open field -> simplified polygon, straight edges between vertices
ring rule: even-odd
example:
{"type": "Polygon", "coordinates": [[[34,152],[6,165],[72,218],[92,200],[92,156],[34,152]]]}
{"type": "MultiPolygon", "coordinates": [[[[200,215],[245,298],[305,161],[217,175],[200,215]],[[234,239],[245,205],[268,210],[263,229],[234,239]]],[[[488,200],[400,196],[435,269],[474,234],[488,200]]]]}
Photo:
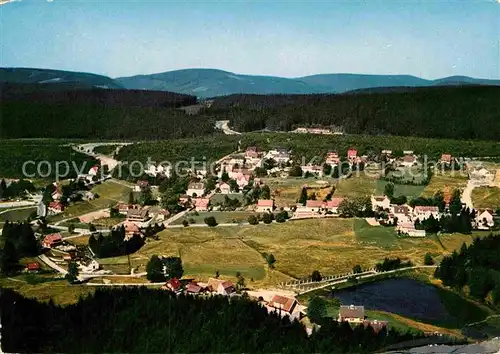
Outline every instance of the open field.
{"type": "Polygon", "coordinates": [[[213,205],[216,203],[223,203],[225,199],[226,195],[229,199],[237,199],[241,201],[243,204],[244,198],[243,194],[239,193],[231,193],[227,194],[215,193],[210,200],[211,205],[213,205]]]}
{"type": "MultiPolygon", "coordinates": [[[[416,197],[420,196],[426,187],[425,185],[420,186],[410,185],[394,184],[394,195],[396,196],[405,195],[409,200],[416,197]]],[[[383,180],[378,180],[377,182],[376,195],[383,195],[385,187],[388,182],[383,180]]]]}
{"type": "MultiPolygon", "coordinates": [[[[371,227],[362,219],[337,219],[300,220],[279,224],[231,227],[167,229],[161,232],[159,240],[148,240],[145,246],[130,257],[132,267],[143,272],[151,255],[176,255],[182,257],[186,277],[194,277],[205,280],[218,270],[225,277],[232,279],[237,271],[243,272],[248,284],[265,286],[274,285],[290,277],[299,278],[309,276],[313,270],[318,270],[325,275],[332,275],[352,270],[353,265],[359,264],[364,268],[368,268],[387,257],[399,257],[404,260],[410,260],[416,264],[422,264],[424,256],[428,251],[437,259],[460,247],[462,242],[472,240],[471,236],[455,235],[445,236],[442,247],[436,236],[421,238],[400,238],[392,228],[379,226],[371,227]],[[262,253],[271,253],[276,257],[275,270],[269,270],[262,253]]],[[[108,264],[124,273],[128,273],[128,257],[122,256],[99,260],[106,270],[108,264]]]]}
{"type": "Polygon", "coordinates": [[[10,210],[0,213],[0,222],[11,221],[24,221],[34,213],[36,213],[37,208],[35,207],[31,208],[30,206],[30,208],[18,209],[10,210]]]}
{"type": "Polygon", "coordinates": [[[90,201],[86,201],[78,202],[69,206],[63,213],[49,217],[49,221],[53,222],[75,217],[102,209],[108,208],[118,202],[122,202],[127,201],[131,189],[127,187],[112,181],[106,181],[101,184],[95,186],[92,190],[93,193],[97,193],[100,197],[90,201]]]}
{"type": "Polygon", "coordinates": [[[375,193],[377,188],[377,179],[362,174],[359,176],[353,176],[347,179],[340,180],[336,186],[335,194],[333,195],[341,197],[364,197],[369,196],[375,193]]]}
{"type": "Polygon", "coordinates": [[[476,187],[472,192],[472,198],[473,204],[475,208],[491,208],[495,210],[500,209],[500,187],[476,187]]]}
{"type": "Polygon", "coordinates": [[[302,178],[298,177],[296,178],[263,178],[264,183],[270,187],[272,196],[274,197],[276,205],[281,206],[287,206],[296,204],[300,196],[301,191],[304,186],[307,186],[311,189],[307,192],[311,194],[316,191],[319,199],[323,199],[330,190],[330,188],[325,188],[333,183],[333,179],[329,178],[316,178],[312,177],[308,178],[302,178]]]}
{"type": "Polygon", "coordinates": [[[452,172],[446,172],[442,175],[441,173],[433,175],[429,184],[425,188],[422,194],[423,197],[431,197],[438,191],[444,191],[445,187],[449,187],[451,190],[458,189],[462,189],[466,186],[468,178],[459,174],[456,170],[452,176],[452,172]]]}
{"type": "MultiPolygon", "coordinates": [[[[17,291],[27,297],[35,298],[40,301],[48,301],[52,299],[56,304],[63,305],[71,304],[76,302],[80,296],[84,296],[94,292],[95,288],[84,285],[69,285],[67,280],[63,279],[57,280],[49,280],[35,284],[30,284],[25,280],[24,275],[20,275],[13,278],[0,278],[0,287],[5,288],[10,288],[17,291]]],[[[38,278],[42,278],[42,276],[33,276],[38,278]]]]}
{"type": "Polygon", "coordinates": [[[244,211],[222,212],[213,211],[211,212],[190,212],[186,214],[184,218],[180,218],[176,220],[171,224],[176,225],[182,224],[183,220],[188,220],[193,219],[195,224],[204,224],[204,219],[207,217],[213,216],[216,220],[218,224],[247,222],[250,215],[257,215],[257,213],[244,211]]]}

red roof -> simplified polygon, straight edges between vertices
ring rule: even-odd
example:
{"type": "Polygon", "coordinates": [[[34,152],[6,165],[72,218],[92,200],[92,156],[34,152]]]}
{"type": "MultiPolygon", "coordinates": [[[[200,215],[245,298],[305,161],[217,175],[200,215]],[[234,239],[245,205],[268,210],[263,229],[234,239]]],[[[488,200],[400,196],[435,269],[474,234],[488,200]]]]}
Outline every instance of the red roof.
{"type": "Polygon", "coordinates": [[[290,313],[292,312],[297,302],[295,299],[281,296],[277,295],[276,294],[268,304],[271,308],[272,307],[283,310],[290,313]]]}
{"type": "Polygon", "coordinates": [[[194,198],[194,203],[196,208],[207,208],[209,204],[210,200],[211,199],[205,198],[194,198]]]}
{"type": "Polygon", "coordinates": [[[326,203],[328,208],[331,208],[338,207],[340,204],[344,199],[343,197],[336,197],[332,199],[326,203]]]}
{"type": "Polygon", "coordinates": [[[415,212],[437,212],[435,213],[439,212],[439,208],[436,206],[415,206],[415,212]]]}
{"type": "Polygon", "coordinates": [[[180,281],[176,278],[175,277],[167,281],[165,285],[169,286],[172,290],[178,290],[182,285],[180,281]]]}
{"type": "Polygon", "coordinates": [[[30,270],[39,270],[40,268],[40,264],[37,262],[31,262],[33,263],[28,263],[27,265],[27,269],[30,270]]]}
{"type": "Polygon", "coordinates": [[[441,161],[447,162],[451,162],[452,158],[451,154],[442,154],[441,159],[441,161]]]}
{"type": "Polygon", "coordinates": [[[53,233],[55,234],[50,234],[45,236],[44,241],[45,242],[51,243],[60,242],[62,241],[62,238],[60,234],[58,233],[53,233]]]}
{"type": "Polygon", "coordinates": [[[197,283],[193,282],[192,282],[188,284],[186,288],[186,291],[190,293],[197,293],[201,292],[202,288],[197,283]]]}
{"type": "Polygon", "coordinates": [[[350,157],[356,157],[357,155],[357,150],[355,149],[349,149],[347,153],[347,156],[350,157]]]}
{"type": "Polygon", "coordinates": [[[257,206],[262,207],[273,207],[274,203],[274,201],[273,200],[269,200],[259,199],[257,205],[257,206]]]}
{"type": "Polygon", "coordinates": [[[306,203],[306,207],[322,207],[324,203],[322,201],[318,200],[307,200],[306,203]]]}
{"type": "Polygon", "coordinates": [[[60,211],[64,210],[64,207],[61,202],[58,202],[54,201],[49,203],[49,208],[55,209],[58,210],[62,210],[60,211]]]}

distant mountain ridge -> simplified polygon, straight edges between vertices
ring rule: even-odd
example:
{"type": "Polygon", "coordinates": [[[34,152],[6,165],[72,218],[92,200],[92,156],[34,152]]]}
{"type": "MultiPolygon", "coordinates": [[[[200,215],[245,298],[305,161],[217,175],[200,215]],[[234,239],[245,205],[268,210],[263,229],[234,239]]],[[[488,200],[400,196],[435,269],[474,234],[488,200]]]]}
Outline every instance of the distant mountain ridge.
{"type": "Polygon", "coordinates": [[[99,88],[112,89],[123,89],[124,87],[112,79],[106,76],[89,73],[57,70],[49,69],[25,68],[0,68],[0,83],[29,84],[41,84],[40,89],[57,90],[60,86],[61,90],[70,88],[77,89],[99,88]]]}
{"type": "Polygon", "coordinates": [[[387,87],[415,87],[438,86],[465,85],[473,84],[478,85],[500,85],[500,80],[477,79],[464,76],[456,76],[432,80],[428,80],[409,75],[379,75],[357,74],[320,74],[295,78],[287,78],[271,76],[243,75],[216,69],[184,69],[154,74],[115,78],[115,81],[129,89],[156,90],[163,90],[193,95],[204,98],[222,96],[234,94],[305,94],[328,93],[341,93],[364,89],[387,87]]]}
{"type": "Polygon", "coordinates": [[[0,68],[0,84],[10,83],[15,84],[34,85],[33,89],[43,91],[83,90],[96,88],[113,89],[123,89],[157,91],[166,91],[206,98],[217,97],[238,94],[305,94],[363,92],[369,93],[410,90],[419,87],[467,85],[500,85],[500,80],[479,79],[463,76],[454,76],[432,80],[428,80],[409,75],[377,75],[341,73],[335,74],[320,74],[294,78],[288,78],[273,76],[243,75],[217,69],[185,69],[147,75],[139,75],[128,77],[111,78],[106,76],[88,73],[47,69],[27,68],[0,68]]]}

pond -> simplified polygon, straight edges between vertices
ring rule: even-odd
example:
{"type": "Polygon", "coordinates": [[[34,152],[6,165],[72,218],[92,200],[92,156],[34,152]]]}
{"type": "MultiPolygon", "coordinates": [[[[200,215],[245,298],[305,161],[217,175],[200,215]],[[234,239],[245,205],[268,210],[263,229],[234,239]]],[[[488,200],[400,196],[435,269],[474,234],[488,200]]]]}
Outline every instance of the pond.
{"type": "Polygon", "coordinates": [[[415,280],[402,278],[382,280],[378,282],[365,284],[355,287],[343,290],[335,291],[334,296],[339,299],[343,305],[362,305],[369,310],[379,310],[397,314],[422,321],[427,322],[436,321],[443,322],[454,319],[446,309],[441,300],[438,291],[434,286],[422,283],[415,280]]]}

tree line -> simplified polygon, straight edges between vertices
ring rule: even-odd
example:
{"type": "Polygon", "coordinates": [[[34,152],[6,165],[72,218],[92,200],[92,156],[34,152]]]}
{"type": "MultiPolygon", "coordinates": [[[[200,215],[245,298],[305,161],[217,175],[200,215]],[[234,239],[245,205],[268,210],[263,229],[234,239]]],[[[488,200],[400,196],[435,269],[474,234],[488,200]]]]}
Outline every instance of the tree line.
{"type": "Polygon", "coordinates": [[[417,338],[423,334],[405,333],[390,329],[375,333],[371,327],[358,326],[353,328],[347,323],[339,323],[332,320],[324,321],[321,327],[308,336],[302,324],[297,321],[290,322],[287,317],[282,318],[276,313],[268,314],[267,310],[255,302],[244,298],[232,298],[217,296],[204,298],[172,294],[166,291],[142,288],[123,288],[117,289],[98,289],[94,294],[79,299],[78,303],[63,307],[55,305],[52,301],[41,303],[10,290],[1,291],[0,298],[2,313],[2,345],[5,352],[73,352],[77,353],[100,352],[156,352],[177,353],[181,352],[268,353],[272,352],[289,353],[369,353],[392,344],[417,338]]]}
{"type": "Polygon", "coordinates": [[[444,285],[449,286],[461,291],[482,302],[492,305],[500,306],[500,234],[495,235],[491,234],[484,238],[475,238],[471,245],[463,244],[459,251],[454,251],[450,256],[445,256],[435,271],[435,276],[443,281],[444,285]]]}
{"type": "Polygon", "coordinates": [[[215,117],[224,116],[231,120],[231,125],[238,131],[274,130],[289,131],[299,127],[309,126],[334,127],[351,134],[396,135],[402,136],[407,135],[439,138],[497,140],[495,132],[500,131],[500,103],[498,99],[500,87],[492,86],[458,86],[453,87],[422,88],[404,92],[388,92],[330,95],[235,95],[217,98],[206,113],[215,117]]]}
{"type": "Polygon", "coordinates": [[[21,266],[19,263],[20,258],[25,257],[32,257],[38,255],[40,250],[40,246],[35,236],[31,226],[28,222],[20,223],[13,223],[8,221],[4,224],[0,240],[2,247],[0,250],[0,273],[3,275],[10,275],[20,270],[21,266]]]}

